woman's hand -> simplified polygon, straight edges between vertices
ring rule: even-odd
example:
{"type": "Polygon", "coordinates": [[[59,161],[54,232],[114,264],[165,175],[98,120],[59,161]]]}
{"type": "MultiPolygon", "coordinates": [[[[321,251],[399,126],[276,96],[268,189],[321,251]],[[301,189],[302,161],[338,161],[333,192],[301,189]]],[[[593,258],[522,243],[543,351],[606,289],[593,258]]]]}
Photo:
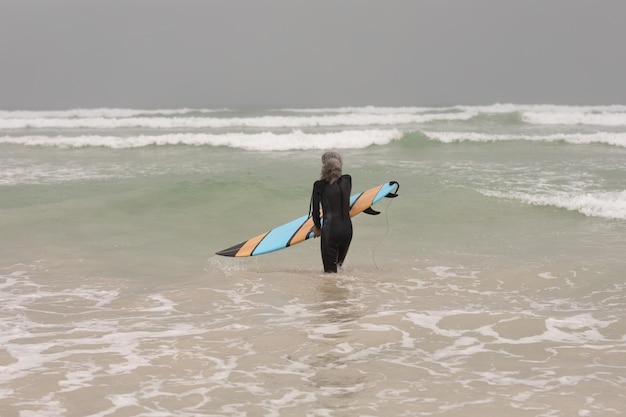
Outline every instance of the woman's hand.
{"type": "Polygon", "coordinates": [[[313,226],[312,230],[314,234],[314,238],[320,237],[322,232],[321,229],[320,229],[315,226],[313,226]]]}

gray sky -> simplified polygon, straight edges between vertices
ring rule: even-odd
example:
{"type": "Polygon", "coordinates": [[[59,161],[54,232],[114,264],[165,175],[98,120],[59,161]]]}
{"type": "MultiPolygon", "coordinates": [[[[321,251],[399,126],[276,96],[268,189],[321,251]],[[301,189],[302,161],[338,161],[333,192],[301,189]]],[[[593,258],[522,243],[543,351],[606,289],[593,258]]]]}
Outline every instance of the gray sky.
{"type": "Polygon", "coordinates": [[[511,103],[530,104],[626,104],[626,0],[609,0],[221,0],[0,0],[0,109],[45,109],[89,107],[130,107],[151,108],[249,106],[434,105],[511,103]]]}

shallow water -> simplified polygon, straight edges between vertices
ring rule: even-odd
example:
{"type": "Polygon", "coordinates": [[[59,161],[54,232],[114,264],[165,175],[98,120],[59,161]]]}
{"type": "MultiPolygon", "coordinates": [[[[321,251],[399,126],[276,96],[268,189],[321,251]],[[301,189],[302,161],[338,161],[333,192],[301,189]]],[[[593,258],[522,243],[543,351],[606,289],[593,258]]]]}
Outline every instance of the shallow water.
{"type": "Polygon", "coordinates": [[[624,282],[584,270],[472,270],[460,265],[444,266],[421,260],[408,261],[402,275],[348,268],[338,275],[323,275],[314,270],[277,271],[268,264],[245,265],[212,258],[205,272],[181,282],[154,284],[110,277],[75,277],[81,266],[41,262],[35,266],[16,265],[2,271],[2,367],[3,416],[50,415],[236,415],[436,415],[445,416],[497,414],[518,415],[622,415],[625,349],[624,282]]]}
{"type": "Polygon", "coordinates": [[[626,373],[626,273],[625,110],[620,107],[495,106],[484,108],[367,108],[242,111],[138,111],[107,109],[66,112],[0,112],[0,413],[3,417],[60,416],[487,416],[620,416],[624,413],[626,373]],[[399,198],[378,203],[379,216],[354,217],[355,236],[344,268],[339,274],[323,275],[317,241],[309,241],[280,252],[247,259],[221,258],[214,253],[307,212],[312,184],[319,172],[319,154],[329,146],[340,149],[356,192],[390,180],[400,181],[399,198]]]}

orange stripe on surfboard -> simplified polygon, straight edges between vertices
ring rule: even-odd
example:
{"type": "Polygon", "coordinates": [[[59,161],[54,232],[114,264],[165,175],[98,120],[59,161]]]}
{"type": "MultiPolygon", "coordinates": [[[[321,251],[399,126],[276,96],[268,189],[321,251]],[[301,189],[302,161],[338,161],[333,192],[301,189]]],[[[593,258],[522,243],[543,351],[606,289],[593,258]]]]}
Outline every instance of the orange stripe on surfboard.
{"type": "Polygon", "coordinates": [[[312,217],[309,217],[296,232],[289,241],[288,246],[290,246],[294,244],[299,243],[305,240],[307,235],[310,233],[314,225],[312,217]]]}
{"type": "Polygon", "coordinates": [[[380,190],[385,184],[365,191],[364,191],[357,199],[352,206],[350,213],[350,217],[353,217],[363,211],[372,206],[374,199],[380,190]]]}
{"type": "Polygon", "coordinates": [[[254,250],[263,239],[269,232],[265,232],[265,233],[249,239],[239,250],[235,256],[238,257],[243,257],[250,256],[254,250]]]}

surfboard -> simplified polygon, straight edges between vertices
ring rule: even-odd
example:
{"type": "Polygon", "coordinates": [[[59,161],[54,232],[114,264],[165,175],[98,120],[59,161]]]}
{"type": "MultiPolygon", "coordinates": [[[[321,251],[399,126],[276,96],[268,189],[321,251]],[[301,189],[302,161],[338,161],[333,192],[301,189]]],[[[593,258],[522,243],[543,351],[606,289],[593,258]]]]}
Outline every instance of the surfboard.
{"type": "MultiPolygon", "coordinates": [[[[217,255],[233,257],[247,257],[265,254],[290,247],[313,237],[312,229],[314,224],[311,216],[305,215],[300,217],[229,248],[216,252],[217,255]]],[[[350,218],[362,212],[375,215],[380,213],[370,207],[384,198],[395,198],[400,185],[395,181],[390,181],[354,195],[350,197],[350,218]]]]}

